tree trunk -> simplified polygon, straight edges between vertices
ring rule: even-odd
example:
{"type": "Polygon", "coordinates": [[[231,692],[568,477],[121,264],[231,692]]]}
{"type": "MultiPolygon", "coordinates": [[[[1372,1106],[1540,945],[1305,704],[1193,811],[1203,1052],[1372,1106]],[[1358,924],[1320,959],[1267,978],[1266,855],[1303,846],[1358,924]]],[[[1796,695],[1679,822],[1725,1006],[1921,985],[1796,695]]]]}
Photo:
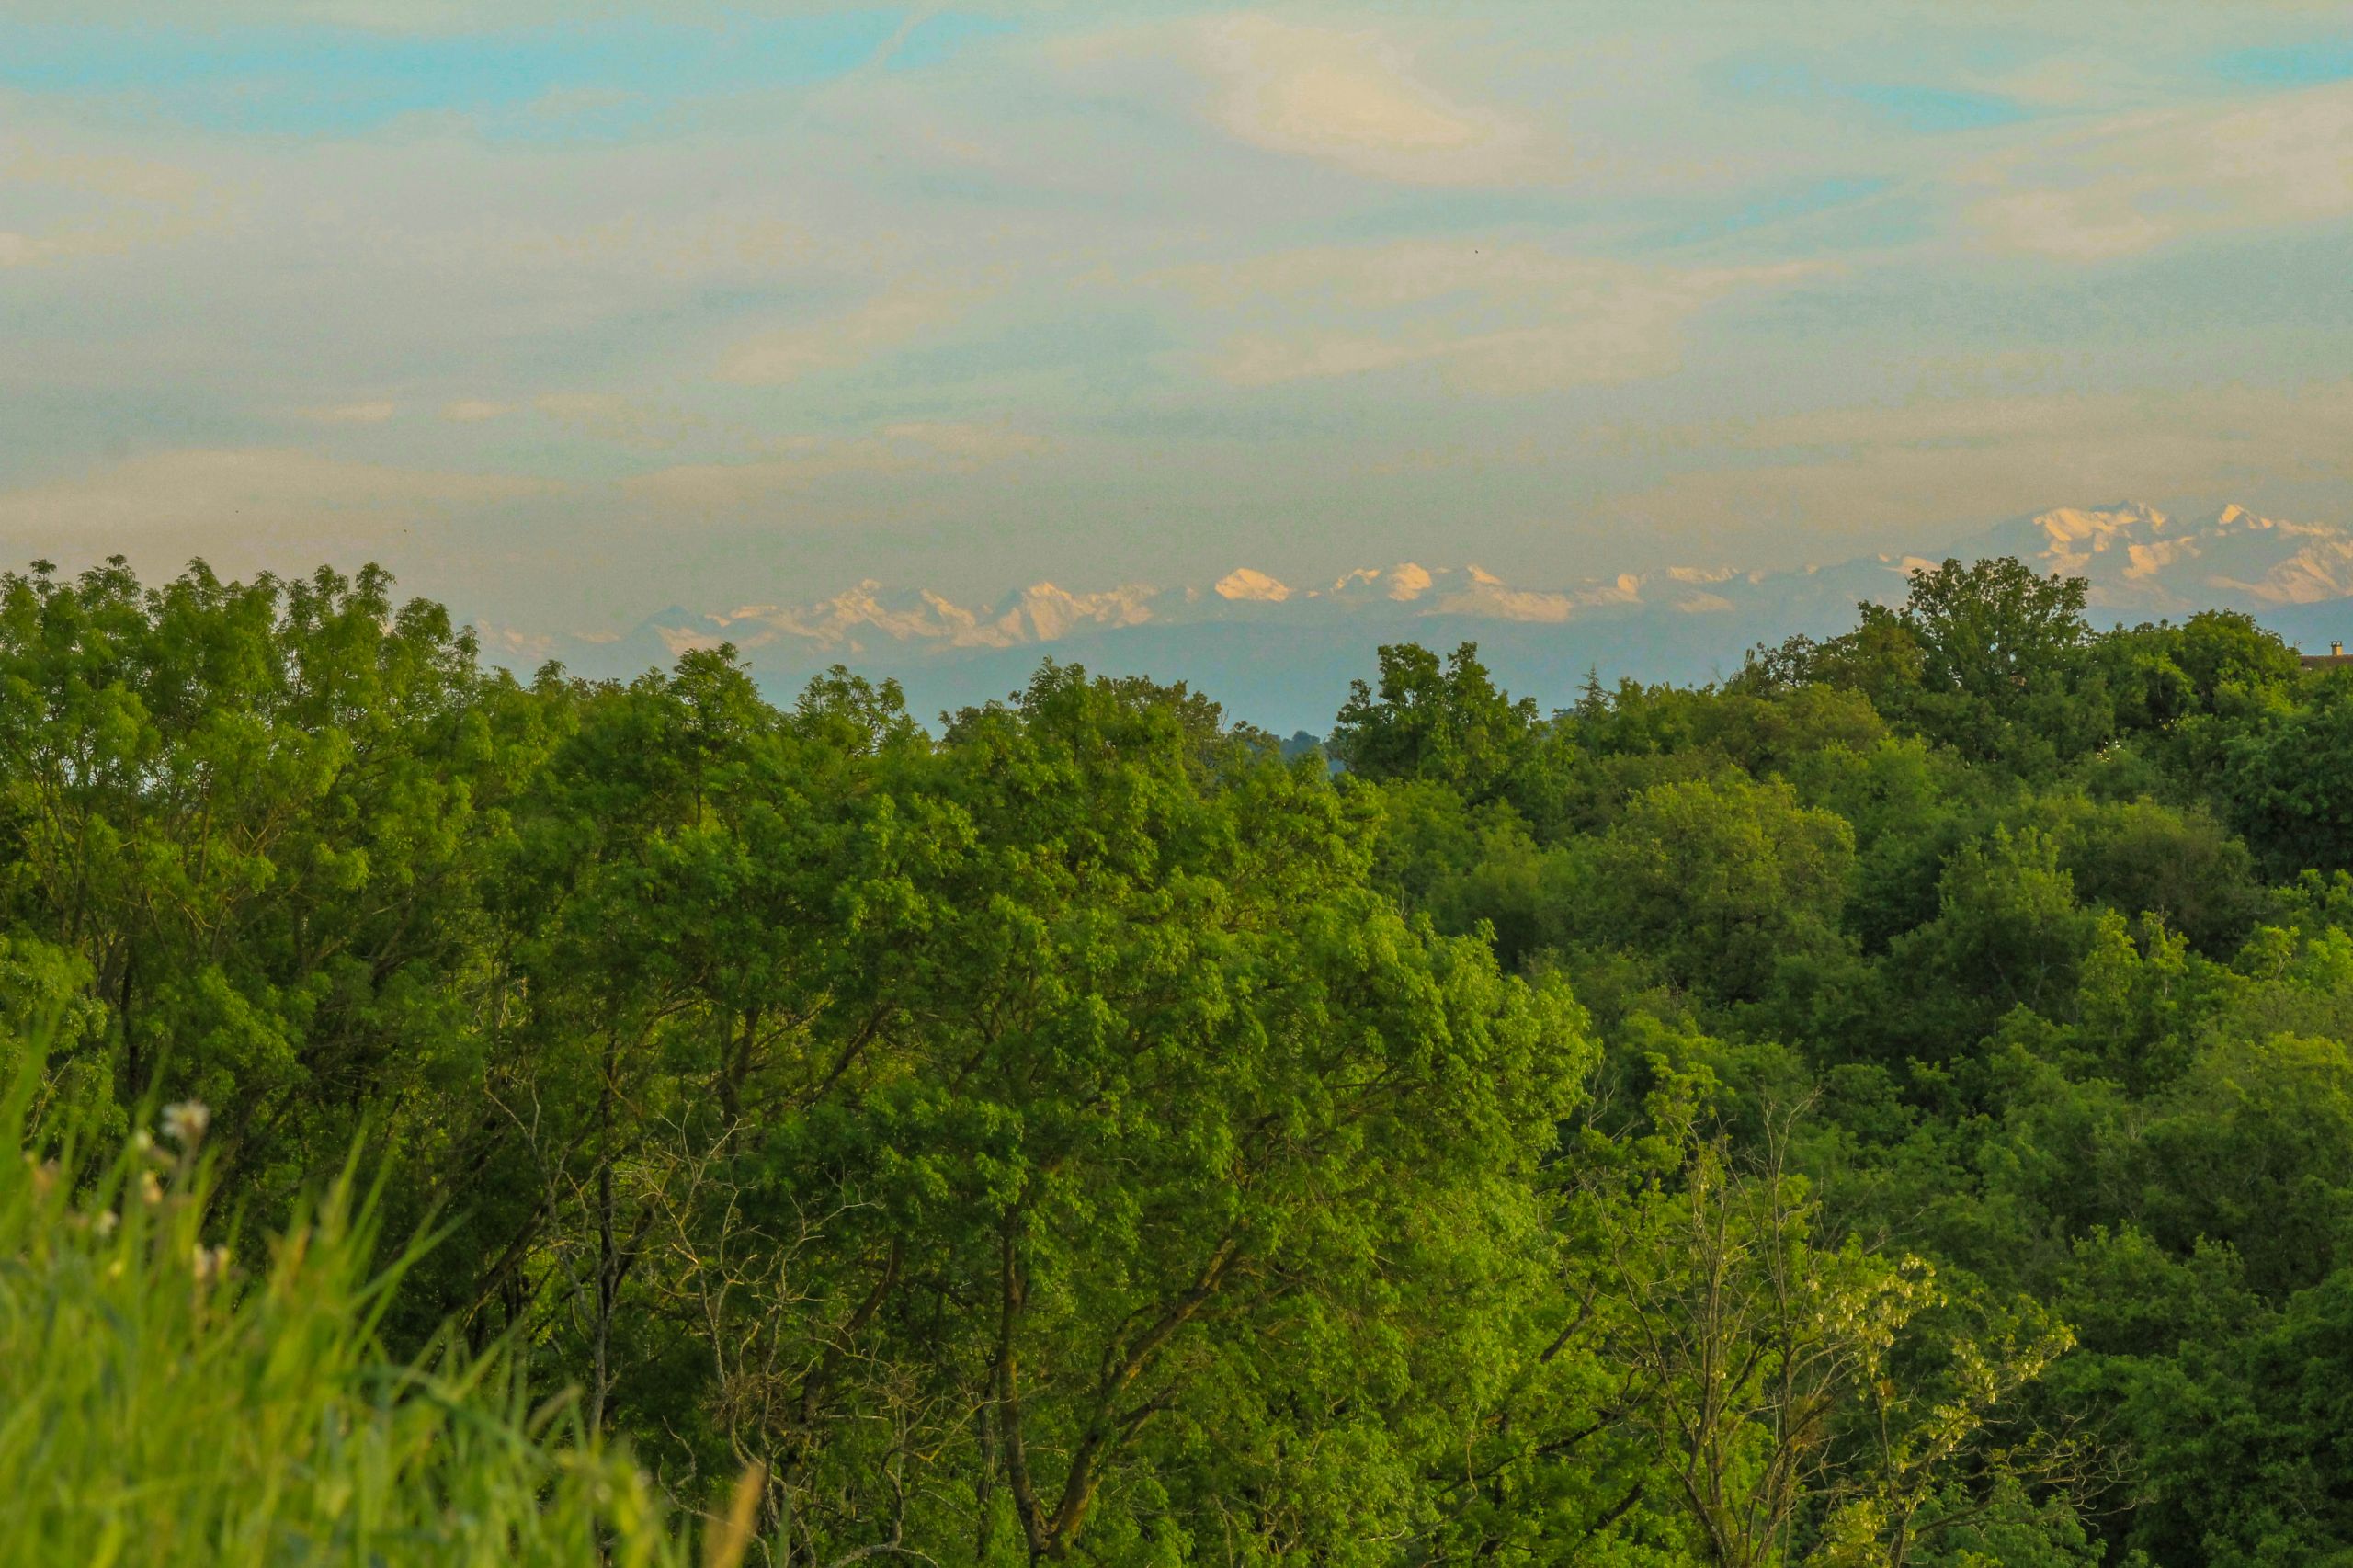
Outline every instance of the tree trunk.
{"type": "Polygon", "coordinates": [[[593,1372],[587,1424],[592,1436],[601,1435],[609,1386],[609,1339],[619,1278],[618,1255],[615,1241],[611,1151],[614,1077],[617,1065],[614,1046],[608,1036],[599,1097],[599,1145],[596,1202],[598,1247],[592,1325],[593,1372]]]}

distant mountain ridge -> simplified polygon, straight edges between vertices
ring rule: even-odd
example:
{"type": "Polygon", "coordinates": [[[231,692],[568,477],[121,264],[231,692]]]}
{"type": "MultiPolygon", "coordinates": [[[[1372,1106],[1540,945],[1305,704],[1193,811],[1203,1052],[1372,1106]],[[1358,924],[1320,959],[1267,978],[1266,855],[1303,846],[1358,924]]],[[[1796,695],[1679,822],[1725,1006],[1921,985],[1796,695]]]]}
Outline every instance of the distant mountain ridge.
{"type": "Polygon", "coordinates": [[[1244,565],[1210,584],[1168,587],[1135,583],[1076,592],[1042,581],[987,605],[964,605],[932,590],[891,591],[874,581],[808,605],[750,604],[717,613],[671,607],[617,639],[536,636],[479,627],[486,656],[522,669],[553,658],[579,675],[624,677],[727,642],[769,687],[793,687],[834,663],[901,682],[922,714],[1005,694],[1048,655],[1100,670],[1190,681],[1242,717],[1278,729],[1324,727],[1352,678],[1370,673],[1380,642],[1475,641],[1506,683],[1561,706],[1587,675],[1692,681],[1728,673],[1755,642],[1844,631],[1858,601],[1900,602],[1911,571],[1943,558],[2014,555],[2042,572],[2086,577],[2094,620],[2140,620],[2217,608],[2245,608],[2293,641],[2345,634],[2353,608],[2353,533],[2332,525],[2279,521],[2231,504],[2204,522],[2183,521],[2140,502],[2052,509],[1962,540],[1936,557],[1883,554],[1792,572],[1686,567],[1537,586],[1510,584],[1474,564],[1362,566],[1320,583],[1294,584],[1244,565]]]}
{"type": "Polygon", "coordinates": [[[2308,605],[2353,596],[2353,535],[2334,526],[2279,521],[2231,504],[2204,524],[2184,524],[2142,503],[2096,509],[2059,508],[1992,532],[1979,553],[2015,554],[2045,571],[2088,579],[2093,608],[2170,613],[2229,605],[2240,608],[2308,605]]]}

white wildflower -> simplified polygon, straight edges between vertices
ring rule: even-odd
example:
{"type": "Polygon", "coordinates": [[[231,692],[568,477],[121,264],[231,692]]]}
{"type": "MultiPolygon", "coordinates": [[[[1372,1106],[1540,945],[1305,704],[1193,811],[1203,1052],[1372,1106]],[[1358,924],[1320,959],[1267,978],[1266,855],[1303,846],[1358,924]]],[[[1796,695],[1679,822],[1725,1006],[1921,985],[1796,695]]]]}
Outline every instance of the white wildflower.
{"type": "Polygon", "coordinates": [[[185,1147],[192,1146],[203,1137],[209,1127],[210,1109],[203,1102],[192,1099],[166,1106],[163,1112],[162,1126],[165,1135],[185,1147]]]}

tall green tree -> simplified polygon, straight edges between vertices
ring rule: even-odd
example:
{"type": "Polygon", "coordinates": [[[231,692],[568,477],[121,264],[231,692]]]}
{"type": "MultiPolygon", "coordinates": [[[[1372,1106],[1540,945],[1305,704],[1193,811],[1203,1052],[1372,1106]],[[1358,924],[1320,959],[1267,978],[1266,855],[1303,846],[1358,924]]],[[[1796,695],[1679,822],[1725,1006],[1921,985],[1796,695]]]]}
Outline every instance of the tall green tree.
{"type": "Polygon", "coordinates": [[[1385,645],[1379,650],[1380,676],[1377,687],[1358,680],[1342,708],[1331,737],[1332,753],[1352,771],[1371,779],[1420,778],[1446,782],[1475,802],[1494,798],[1505,788],[1538,722],[1538,710],[1533,699],[1513,699],[1497,687],[1476,654],[1476,643],[1464,642],[1444,659],[1417,644],[1385,645]]]}
{"type": "Polygon", "coordinates": [[[0,907],[16,933],[69,954],[80,969],[85,1027],[57,1046],[64,1058],[99,1058],[117,1102],[195,1096],[216,1104],[236,1176],[275,1210],[305,1180],[329,1173],[362,1127],[381,1126],[474,1074],[485,995],[474,882],[517,779],[538,755],[529,697],[475,666],[472,643],[436,605],[394,606],[383,572],[225,584],[199,562],[165,586],[143,589],[119,560],[67,582],[44,568],[0,578],[0,907]]]}

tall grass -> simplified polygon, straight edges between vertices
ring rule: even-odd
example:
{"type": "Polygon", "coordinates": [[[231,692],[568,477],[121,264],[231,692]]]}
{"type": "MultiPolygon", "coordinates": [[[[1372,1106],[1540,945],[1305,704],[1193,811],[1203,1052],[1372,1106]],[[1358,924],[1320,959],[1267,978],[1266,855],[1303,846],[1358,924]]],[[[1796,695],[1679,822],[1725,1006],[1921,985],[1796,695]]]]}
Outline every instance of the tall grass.
{"type": "MultiPolygon", "coordinates": [[[[349,1171],[297,1225],[250,1248],[208,1241],[204,1224],[210,1181],[199,1108],[173,1108],[161,1138],[142,1135],[107,1158],[67,1147],[34,1150],[21,1090],[0,1106],[0,1564],[624,1564],[633,1568],[685,1568],[689,1554],[651,1483],[621,1454],[588,1440],[564,1402],[534,1408],[496,1360],[446,1351],[422,1365],[387,1362],[375,1328],[408,1254],[379,1267],[369,1205],[349,1171]]],[[[729,1568],[741,1558],[751,1510],[741,1507],[708,1556],[729,1568]]]]}

